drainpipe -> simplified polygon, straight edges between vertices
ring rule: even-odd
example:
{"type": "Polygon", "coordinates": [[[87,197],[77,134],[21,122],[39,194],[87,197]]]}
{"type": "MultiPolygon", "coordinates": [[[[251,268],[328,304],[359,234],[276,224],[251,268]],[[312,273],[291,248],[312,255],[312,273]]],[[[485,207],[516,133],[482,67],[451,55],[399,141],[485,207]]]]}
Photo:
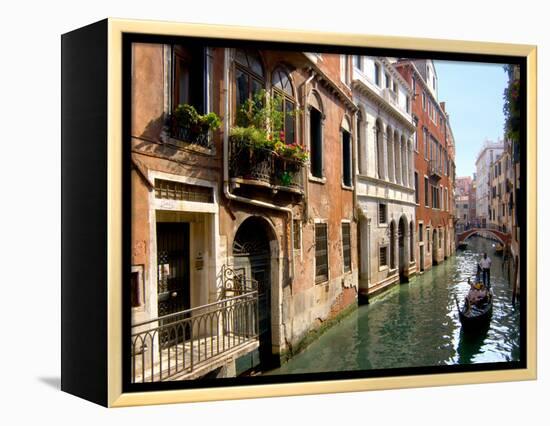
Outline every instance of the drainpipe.
{"type": "MultiPolygon", "coordinates": [[[[299,85],[297,89],[297,94],[303,86],[303,100],[302,104],[304,109],[304,115],[307,102],[307,95],[308,93],[307,88],[309,84],[315,77],[315,73],[310,67],[308,72],[312,72],[311,73],[310,77],[299,85]]],[[[308,172],[306,171],[305,173],[301,173],[305,174],[304,185],[304,198],[305,210],[304,208],[305,215],[305,219],[308,220],[309,218],[309,208],[308,187],[309,189],[308,180],[308,172]]],[[[306,142],[306,134],[307,130],[305,124],[305,119],[302,128],[302,133],[303,141],[306,142]]]]}
{"type": "Polygon", "coordinates": [[[224,133],[223,140],[223,168],[224,186],[223,184],[224,195],[229,199],[253,205],[287,213],[289,215],[290,227],[290,237],[288,243],[290,240],[289,250],[290,274],[289,279],[292,284],[294,277],[294,258],[292,238],[294,234],[293,213],[292,209],[279,206],[265,202],[236,195],[230,192],[229,177],[229,171],[228,158],[229,152],[228,139],[230,127],[229,124],[229,94],[230,90],[229,77],[229,57],[228,53],[229,49],[225,49],[224,62],[224,67],[225,73],[224,77],[225,107],[224,133]]]}

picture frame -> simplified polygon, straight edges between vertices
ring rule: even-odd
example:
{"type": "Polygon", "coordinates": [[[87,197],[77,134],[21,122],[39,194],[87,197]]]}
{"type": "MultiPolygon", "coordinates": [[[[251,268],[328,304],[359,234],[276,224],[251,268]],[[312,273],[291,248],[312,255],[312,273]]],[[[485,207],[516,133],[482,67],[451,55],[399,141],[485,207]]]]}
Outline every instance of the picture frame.
{"type": "MultiPolygon", "coordinates": [[[[110,18],[66,34],[62,38],[62,374],[62,390],[109,407],[166,403],[373,390],[536,379],[536,94],[536,46],[363,35],[356,35],[115,19],[110,18]],[[129,43],[169,43],[178,38],[185,40],[207,40],[211,43],[234,45],[241,43],[275,46],[289,50],[289,46],[314,47],[348,54],[368,48],[372,55],[406,52],[416,52],[472,61],[490,58],[515,58],[522,67],[525,118],[522,123],[525,154],[522,158],[525,175],[525,225],[521,231],[524,252],[522,289],[523,353],[520,365],[509,367],[482,364],[463,369],[417,370],[398,369],[392,372],[383,370],[369,376],[353,373],[340,373],[341,378],[321,374],[250,382],[225,379],[217,385],[212,382],[185,382],[138,387],[129,385],[127,347],[130,324],[129,280],[124,271],[130,267],[140,281],[146,273],[133,265],[131,241],[131,170],[161,180],[163,174],[153,175],[128,161],[130,152],[125,140],[134,119],[128,106],[134,89],[128,68],[133,59],[129,43]]],[[[202,269],[205,261],[202,252],[193,259],[195,268],[202,269]]],[[[159,268],[160,273],[170,277],[172,266],[165,264],[159,268]]],[[[345,225],[339,230],[342,241],[344,232],[354,233],[345,225]]],[[[353,192],[351,181],[342,188],[353,192]]],[[[332,88],[334,97],[343,96],[332,88]]]]}

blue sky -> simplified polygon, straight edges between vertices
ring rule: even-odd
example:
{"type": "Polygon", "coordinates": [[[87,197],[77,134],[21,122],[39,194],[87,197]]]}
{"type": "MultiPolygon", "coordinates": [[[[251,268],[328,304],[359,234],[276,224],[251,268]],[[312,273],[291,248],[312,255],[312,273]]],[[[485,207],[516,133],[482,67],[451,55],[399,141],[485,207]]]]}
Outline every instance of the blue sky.
{"type": "Polygon", "coordinates": [[[456,156],[455,160],[457,176],[472,176],[475,169],[475,159],[486,138],[495,141],[503,136],[504,117],[503,110],[503,92],[507,82],[507,76],[503,68],[503,64],[486,64],[469,62],[435,61],[439,87],[438,94],[439,101],[446,102],[446,110],[449,114],[456,145],[456,156]]]}

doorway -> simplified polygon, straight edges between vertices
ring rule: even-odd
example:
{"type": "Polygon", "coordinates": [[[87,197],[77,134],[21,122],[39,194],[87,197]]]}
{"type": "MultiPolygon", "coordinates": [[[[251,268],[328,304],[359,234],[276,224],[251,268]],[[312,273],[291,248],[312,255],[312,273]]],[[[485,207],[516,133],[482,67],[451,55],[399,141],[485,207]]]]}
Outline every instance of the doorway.
{"type": "Polygon", "coordinates": [[[266,229],[267,225],[262,218],[250,217],[243,222],[237,231],[232,248],[235,274],[246,280],[252,279],[258,284],[258,315],[259,353],[260,369],[265,370],[274,365],[274,357],[272,353],[271,308],[271,266],[270,241],[266,229]]]}

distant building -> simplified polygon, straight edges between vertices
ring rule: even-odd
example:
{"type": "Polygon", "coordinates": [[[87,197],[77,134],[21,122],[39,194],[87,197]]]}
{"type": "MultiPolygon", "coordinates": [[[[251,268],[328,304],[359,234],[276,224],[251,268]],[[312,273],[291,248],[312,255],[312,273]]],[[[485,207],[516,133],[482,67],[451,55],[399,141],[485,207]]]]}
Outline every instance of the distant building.
{"type": "Polygon", "coordinates": [[[504,149],[504,145],[502,141],[493,142],[486,140],[476,159],[476,179],[475,183],[476,189],[476,218],[480,226],[486,226],[490,219],[490,166],[501,153],[504,149]]]}

